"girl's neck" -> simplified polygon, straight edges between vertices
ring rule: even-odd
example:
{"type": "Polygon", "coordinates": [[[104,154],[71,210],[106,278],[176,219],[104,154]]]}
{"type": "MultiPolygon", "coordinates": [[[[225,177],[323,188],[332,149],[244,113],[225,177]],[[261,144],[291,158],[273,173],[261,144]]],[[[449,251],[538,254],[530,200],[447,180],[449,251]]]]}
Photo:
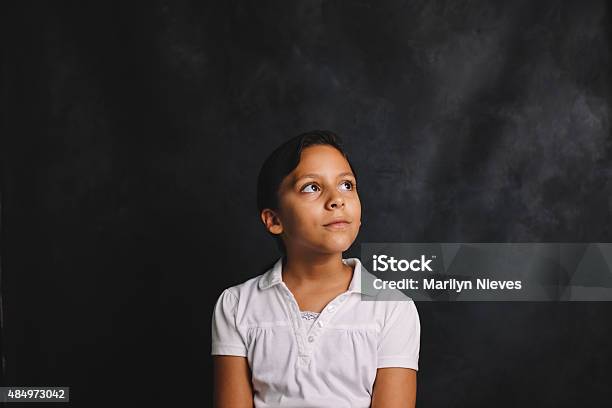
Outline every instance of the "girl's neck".
{"type": "Polygon", "coordinates": [[[312,287],[323,286],[327,287],[347,284],[347,289],[352,277],[353,268],[342,262],[342,253],[335,254],[314,256],[306,256],[302,257],[289,255],[285,257],[282,270],[282,279],[288,287],[312,287]]]}

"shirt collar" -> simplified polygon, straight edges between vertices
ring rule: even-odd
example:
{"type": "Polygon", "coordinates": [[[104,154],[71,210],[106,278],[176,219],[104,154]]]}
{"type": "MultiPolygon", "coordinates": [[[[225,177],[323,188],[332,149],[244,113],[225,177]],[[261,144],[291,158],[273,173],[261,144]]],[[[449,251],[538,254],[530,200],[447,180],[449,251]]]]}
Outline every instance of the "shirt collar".
{"type": "MultiPolygon", "coordinates": [[[[262,275],[258,284],[259,288],[263,290],[267,289],[282,282],[282,256],[274,265],[274,266],[262,275]]],[[[361,290],[361,284],[362,264],[358,258],[349,258],[347,259],[343,259],[342,262],[353,267],[353,275],[347,293],[366,293],[361,290]]]]}

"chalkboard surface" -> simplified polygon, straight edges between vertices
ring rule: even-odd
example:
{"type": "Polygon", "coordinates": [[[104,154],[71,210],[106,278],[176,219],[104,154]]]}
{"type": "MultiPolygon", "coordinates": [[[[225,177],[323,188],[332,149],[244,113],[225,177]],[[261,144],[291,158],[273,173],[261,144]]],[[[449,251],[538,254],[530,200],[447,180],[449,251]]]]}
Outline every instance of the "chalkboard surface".
{"type": "MultiPolygon", "coordinates": [[[[309,129],[331,129],[342,136],[358,173],[364,220],[360,235],[347,256],[359,256],[359,242],[608,242],[612,241],[611,22],[610,9],[605,1],[568,2],[546,1],[235,1],[221,2],[150,2],[143,6],[125,2],[19,2],[2,12],[2,217],[3,383],[11,385],[69,386],[75,406],[108,406],[119,399],[162,406],[211,403],[210,321],[213,304],[223,289],[261,273],[279,255],[256,214],[255,194],[256,175],[267,154],[282,141],[309,129]]],[[[612,395],[611,303],[418,303],[422,329],[418,400],[421,407],[607,406],[612,395]]]]}

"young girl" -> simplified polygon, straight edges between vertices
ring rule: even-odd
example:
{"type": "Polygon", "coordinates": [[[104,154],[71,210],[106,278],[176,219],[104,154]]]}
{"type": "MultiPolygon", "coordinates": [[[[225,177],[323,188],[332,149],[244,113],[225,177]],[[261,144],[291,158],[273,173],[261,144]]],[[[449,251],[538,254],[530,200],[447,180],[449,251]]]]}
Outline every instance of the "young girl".
{"type": "Polygon", "coordinates": [[[372,407],[376,408],[415,407],[420,333],[420,323],[414,302],[405,296],[403,300],[386,300],[364,283],[371,276],[357,258],[343,259],[342,255],[354,242],[361,224],[361,206],[357,190],[356,175],[341,145],[339,137],[328,131],[314,131],[293,138],[276,149],[265,161],[258,178],[258,205],[262,221],[269,233],[275,237],[283,255],[269,271],[239,285],[228,288],[220,296],[214,309],[212,325],[212,352],[215,369],[215,406],[219,408],[266,407],[372,407]]]}

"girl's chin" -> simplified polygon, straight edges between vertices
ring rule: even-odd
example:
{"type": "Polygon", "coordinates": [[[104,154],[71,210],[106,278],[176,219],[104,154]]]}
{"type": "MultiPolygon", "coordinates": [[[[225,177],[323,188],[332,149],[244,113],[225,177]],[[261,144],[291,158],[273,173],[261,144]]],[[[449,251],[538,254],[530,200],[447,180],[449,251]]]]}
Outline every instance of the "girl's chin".
{"type": "Polygon", "coordinates": [[[351,246],[352,242],[337,242],[333,243],[330,243],[326,245],[322,246],[326,253],[341,253],[346,251],[351,246]]]}
{"type": "Polygon", "coordinates": [[[340,253],[344,252],[350,248],[354,241],[352,234],[343,234],[344,236],[337,235],[335,236],[327,236],[322,238],[312,240],[304,239],[301,243],[302,248],[307,252],[313,252],[323,254],[327,254],[340,253]]]}

